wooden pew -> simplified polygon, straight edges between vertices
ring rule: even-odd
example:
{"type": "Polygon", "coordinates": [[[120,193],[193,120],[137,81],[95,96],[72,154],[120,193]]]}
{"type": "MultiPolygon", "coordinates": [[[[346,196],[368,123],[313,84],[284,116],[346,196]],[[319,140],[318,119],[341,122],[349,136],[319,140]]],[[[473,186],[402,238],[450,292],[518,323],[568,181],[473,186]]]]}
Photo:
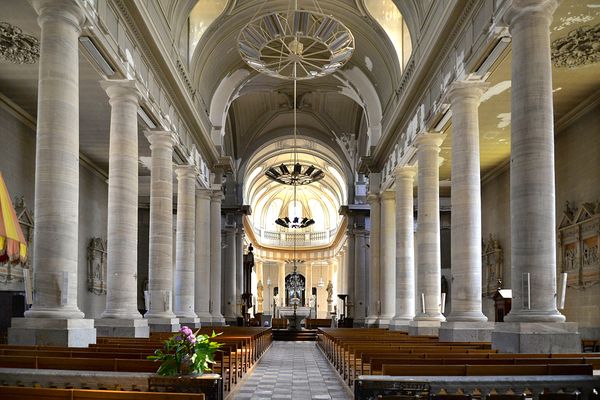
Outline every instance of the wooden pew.
{"type": "Polygon", "coordinates": [[[0,397],[4,400],[109,400],[201,400],[205,400],[205,395],[201,393],[197,394],[187,393],[141,392],[127,391],[98,390],[76,389],[39,388],[0,386],[0,397]]]}

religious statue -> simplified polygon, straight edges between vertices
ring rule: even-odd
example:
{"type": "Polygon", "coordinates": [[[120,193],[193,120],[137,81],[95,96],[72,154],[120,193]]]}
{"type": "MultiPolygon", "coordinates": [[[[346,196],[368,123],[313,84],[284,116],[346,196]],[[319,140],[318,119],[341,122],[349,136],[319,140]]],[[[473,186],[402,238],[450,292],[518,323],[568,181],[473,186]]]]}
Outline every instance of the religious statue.
{"type": "Polygon", "coordinates": [[[333,286],[331,280],[330,280],[326,288],[327,294],[327,301],[330,302],[332,301],[333,290],[333,286]]]}

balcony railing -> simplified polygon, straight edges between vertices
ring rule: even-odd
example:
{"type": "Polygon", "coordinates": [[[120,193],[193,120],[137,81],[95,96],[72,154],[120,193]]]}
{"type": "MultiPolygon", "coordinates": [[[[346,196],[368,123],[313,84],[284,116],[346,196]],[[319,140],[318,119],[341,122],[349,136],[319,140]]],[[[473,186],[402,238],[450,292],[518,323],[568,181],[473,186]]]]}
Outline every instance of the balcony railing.
{"type": "Polygon", "coordinates": [[[253,227],[254,233],[261,244],[269,246],[280,247],[289,247],[293,246],[295,241],[296,247],[305,247],[326,246],[332,243],[335,238],[337,232],[337,228],[324,231],[300,232],[272,231],[253,227]]]}

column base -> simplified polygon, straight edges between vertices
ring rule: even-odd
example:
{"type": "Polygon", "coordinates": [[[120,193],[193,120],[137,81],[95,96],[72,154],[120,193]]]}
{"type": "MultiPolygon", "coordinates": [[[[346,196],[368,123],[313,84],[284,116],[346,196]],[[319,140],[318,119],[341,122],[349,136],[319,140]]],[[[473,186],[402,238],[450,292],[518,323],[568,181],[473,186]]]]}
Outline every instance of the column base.
{"type": "Polygon", "coordinates": [[[212,325],[212,318],[213,318],[210,313],[206,312],[202,313],[202,312],[197,314],[200,321],[200,323],[208,326],[212,325]]]}
{"type": "Polygon", "coordinates": [[[392,318],[391,317],[387,317],[383,316],[385,317],[380,317],[378,321],[378,327],[381,328],[389,328],[391,323],[392,318]]]}
{"type": "Polygon", "coordinates": [[[177,332],[181,327],[181,325],[178,318],[147,318],[148,324],[151,332],[177,332]]]}
{"type": "Polygon", "coordinates": [[[65,319],[43,318],[12,318],[11,322],[11,326],[8,330],[8,343],[15,345],[42,345],[55,346],[78,347],[87,347],[91,344],[96,344],[96,330],[94,327],[94,320],[90,319],[65,319]]]}
{"type": "Polygon", "coordinates": [[[492,342],[492,332],[495,326],[495,322],[474,322],[452,321],[450,322],[442,322],[439,331],[439,341],[450,342],[492,342]]]}
{"type": "Polygon", "coordinates": [[[403,331],[408,332],[409,330],[409,323],[413,320],[411,319],[402,319],[398,318],[398,319],[395,318],[390,321],[389,329],[391,330],[398,331],[403,331]]]}
{"type": "Polygon", "coordinates": [[[378,317],[374,316],[370,316],[366,318],[365,322],[365,326],[371,328],[379,327],[378,326],[378,317]]]}
{"type": "Polygon", "coordinates": [[[409,336],[418,336],[422,335],[433,336],[437,336],[439,333],[439,329],[442,321],[435,320],[429,321],[431,320],[422,320],[414,321],[414,320],[409,322],[409,328],[408,330],[409,336]]]}
{"type": "Polygon", "coordinates": [[[492,334],[492,349],[495,349],[502,353],[579,353],[582,351],[581,346],[581,340],[577,324],[573,322],[546,323],[520,322],[505,322],[501,323],[497,323],[492,334]]]}
{"type": "Polygon", "coordinates": [[[97,332],[97,336],[122,337],[147,338],[149,337],[150,330],[147,320],[141,318],[135,319],[116,319],[102,318],[100,319],[96,319],[94,324],[97,332]]]}
{"type": "Polygon", "coordinates": [[[211,319],[211,325],[217,326],[221,326],[225,325],[225,320],[223,316],[221,315],[213,315],[211,319]]]}
{"type": "Polygon", "coordinates": [[[187,326],[192,329],[196,329],[201,328],[201,322],[199,318],[197,317],[193,318],[189,317],[179,317],[179,322],[181,326],[187,326]]]}

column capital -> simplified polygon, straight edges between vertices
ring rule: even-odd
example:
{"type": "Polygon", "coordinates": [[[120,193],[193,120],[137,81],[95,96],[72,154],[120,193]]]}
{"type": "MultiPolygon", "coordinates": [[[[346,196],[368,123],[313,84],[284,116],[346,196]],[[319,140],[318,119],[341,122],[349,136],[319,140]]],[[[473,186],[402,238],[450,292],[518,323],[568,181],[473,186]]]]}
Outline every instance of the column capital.
{"type": "Polygon", "coordinates": [[[224,195],[222,191],[218,190],[216,191],[211,191],[210,198],[211,198],[211,202],[215,202],[221,203],[225,196],[224,195]]]}
{"type": "Polygon", "coordinates": [[[465,80],[461,81],[455,81],[450,84],[444,96],[445,100],[444,102],[450,102],[451,105],[455,105],[462,102],[471,101],[480,102],[480,99],[483,93],[488,89],[489,85],[487,82],[480,80],[465,80]]]}
{"type": "Polygon", "coordinates": [[[376,193],[368,193],[367,197],[367,201],[371,206],[371,204],[379,202],[379,200],[380,196],[376,193]]]}
{"type": "Polygon", "coordinates": [[[109,103],[112,105],[117,102],[125,101],[132,102],[138,105],[141,94],[137,81],[128,79],[110,79],[106,80],[101,80],[100,85],[106,92],[109,97],[109,103]]]}
{"type": "Polygon", "coordinates": [[[386,201],[395,200],[395,198],[396,196],[394,191],[390,190],[386,190],[381,193],[381,197],[382,201],[386,201]]]}
{"type": "Polygon", "coordinates": [[[29,0],[38,15],[38,24],[41,26],[48,21],[55,20],[63,20],[70,24],[80,32],[82,26],[86,19],[84,10],[79,6],[75,0],[29,0]]]}
{"type": "Polygon", "coordinates": [[[208,189],[201,188],[197,188],[195,192],[196,193],[196,197],[199,198],[207,200],[209,200],[211,199],[212,191],[208,189]]]}
{"type": "Polygon", "coordinates": [[[145,135],[149,142],[151,150],[155,148],[159,148],[160,147],[172,149],[175,143],[175,137],[173,132],[169,131],[164,131],[156,130],[158,131],[151,130],[145,131],[145,135]]]}
{"type": "Polygon", "coordinates": [[[549,26],[552,20],[554,12],[558,6],[558,0],[513,0],[512,3],[504,17],[505,22],[509,25],[509,29],[510,31],[519,20],[527,20],[533,18],[544,18],[549,26]]]}
{"type": "Polygon", "coordinates": [[[198,172],[195,166],[193,165],[176,165],[174,168],[178,180],[186,179],[186,178],[190,179],[194,179],[198,176],[198,172]]]}
{"type": "Polygon", "coordinates": [[[413,180],[416,175],[416,167],[408,165],[403,165],[405,166],[397,166],[393,171],[393,176],[397,179],[409,179],[413,180]]]}
{"type": "Polygon", "coordinates": [[[431,133],[427,132],[423,133],[416,137],[415,142],[419,149],[426,147],[435,147],[439,153],[439,150],[444,138],[443,136],[437,133],[431,133]]]}

